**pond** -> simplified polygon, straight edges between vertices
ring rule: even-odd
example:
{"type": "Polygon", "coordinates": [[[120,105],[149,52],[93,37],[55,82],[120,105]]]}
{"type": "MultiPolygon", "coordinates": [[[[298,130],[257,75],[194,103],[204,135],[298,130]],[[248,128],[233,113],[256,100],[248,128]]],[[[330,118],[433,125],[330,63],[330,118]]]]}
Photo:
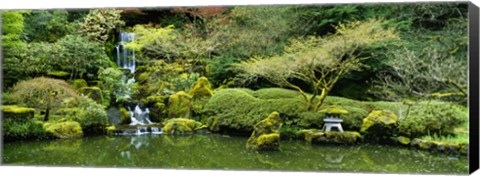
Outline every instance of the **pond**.
{"type": "Polygon", "coordinates": [[[101,136],[62,140],[28,141],[5,143],[3,147],[3,165],[10,165],[71,166],[96,167],[130,167],[163,168],[208,169],[257,170],[300,171],[357,172],[419,173],[458,174],[468,174],[468,160],[466,156],[451,156],[401,147],[363,144],[346,146],[340,145],[312,145],[302,141],[281,141],[281,151],[274,151],[258,152],[245,149],[245,145],[247,138],[243,137],[214,134],[195,135],[148,135],[116,136],[101,136]]]}

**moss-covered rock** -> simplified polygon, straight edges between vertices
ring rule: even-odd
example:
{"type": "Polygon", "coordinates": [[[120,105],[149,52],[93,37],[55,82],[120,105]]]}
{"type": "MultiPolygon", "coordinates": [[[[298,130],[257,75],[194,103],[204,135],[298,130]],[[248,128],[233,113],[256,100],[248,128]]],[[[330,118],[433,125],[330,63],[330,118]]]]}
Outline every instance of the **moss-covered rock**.
{"type": "Polygon", "coordinates": [[[396,127],[398,117],[392,112],[388,110],[373,110],[367,117],[363,119],[363,122],[361,127],[360,132],[365,134],[365,138],[369,140],[377,141],[382,142],[389,142],[389,139],[394,135],[396,127]]]}
{"type": "Polygon", "coordinates": [[[154,121],[155,122],[160,122],[167,116],[166,112],[167,112],[166,106],[164,102],[165,102],[165,98],[164,96],[156,95],[151,95],[146,98],[141,100],[150,111],[149,116],[150,120],[154,121]]]}
{"type": "Polygon", "coordinates": [[[400,144],[403,145],[409,145],[411,141],[411,139],[407,137],[403,136],[399,136],[394,139],[400,144]]]}
{"type": "Polygon", "coordinates": [[[13,105],[5,105],[1,107],[1,109],[3,114],[3,118],[6,119],[11,119],[17,121],[24,121],[33,119],[35,111],[33,108],[19,107],[21,106],[13,105]]]}
{"type": "Polygon", "coordinates": [[[83,135],[82,129],[80,125],[80,123],[73,121],[66,121],[64,122],[60,122],[44,123],[43,127],[47,133],[57,138],[66,138],[79,137],[83,135]]]}
{"type": "Polygon", "coordinates": [[[181,118],[176,118],[172,119],[169,119],[163,123],[164,127],[163,126],[163,131],[165,134],[192,133],[196,131],[205,129],[208,127],[201,123],[191,119],[181,118]]]}
{"type": "Polygon", "coordinates": [[[116,126],[112,125],[107,127],[106,128],[106,133],[110,135],[114,133],[117,129],[116,130],[116,126]]]}
{"type": "Polygon", "coordinates": [[[65,71],[50,71],[46,74],[50,77],[60,79],[69,79],[70,75],[70,73],[65,71]]]}
{"type": "Polygon", "coordinates": [[[131,122],[131,116],[127,109],[125,107],[121,107],[119,108],[120,112],[120,124],[130,124],[131,122]]]}
{"type": "Polygon", "coordinates": [[[250,149],[259,150],[278,150],[280,143],[280,129],[283,124],[282,120],[278,112],[272,112],[267,118],[259,122],[254,126],[254,130],[247,142],[246,147],[250,149]]]}
{"type": "Polygon", "coordinates": [[[168,116],[171,118],[180,118],[178,117],[190,118],[191,116],[191,111],[192,105],[191,100],[192,102],[192,97],[188,94],[183,91],[180,91],[170,96],[169,99],[168,116]]]}
{"type": "Polygon", "coordinates": [[[74,81],[73,79],[73,84],[75,88],[76,89],[78,90],[84,87],[88,87],[88,86],[87,82],[83,79],[75,79],[74,81]]]}
{"type": "Polygon", "coordinates": [[[212,89],[210,84],[207,78],[205,77],[200,77],[193,85],[191,89],[189,90],[188,94],[194,99],[205,97],[209,97],[212,96],[212,89]]]}
{"type": "Polygon", "coordinates": [[[86,96],[90,98],[96,102],[100,104],[102,104],[103,100],[102,90],[98,87],[82,87],[84,88],[80,88],[80,93],[81,93],[86,96]]]}
{"type": "Polygon", "coordinates": [[[353,144],[359,142],[362,138],[362,137],[359,132],[351,131],[340,132],[334,131],[330,131],[326,132],[321,130],[314,129],[311,129],[307,130],[303,130],[304,135],[307,142],[319,144],[326,144],[330,143],[337,144],[353,144]]]}

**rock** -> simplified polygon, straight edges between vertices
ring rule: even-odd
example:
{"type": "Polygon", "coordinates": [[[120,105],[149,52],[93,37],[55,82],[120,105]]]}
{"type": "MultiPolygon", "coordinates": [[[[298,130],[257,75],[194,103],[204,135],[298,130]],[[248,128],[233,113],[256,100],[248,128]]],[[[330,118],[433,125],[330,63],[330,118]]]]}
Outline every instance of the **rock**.
{"type": "Polygon", "coordinates": [[[203,97],[208,97],[212,96],[212,91],[211,86],[207,78],[205,77],[200,77],[193,85],[189,92],[187,93],[194,99],[200,98],[203,97]]]}
{"type": "Polygon", "coordinates": [[[25,121],[30,120],[34,118],[34,115],[35,109],[31,108],[22,107],[15,105],[5,105],[1,107],[1,109],[3,114],[3,118],[6,119],[10,119],[16,121],[25,121]]]}
{"type": "Polygon", "coordinates": [[[388,110],[373,110],[367,117],[363,119],[363,122],[361,126],[360,132],[365,134],[365,138],[372,141],[383,142],[390,142],[386,140],[388,140],[392,137],[396,128],[397,121],[398,117],[392,112],[388,110]]]}
{"type": "Polygon", "coordinates": [[[188,94],[183,91],[180,91],[175,94],[170,96],[169,99],[169,104],[168,111],[169,109],[168,116],[171,118],[190,118],[191,116],[192,97],[188,94]]]}
{"type": "Polygon", "coordinates": [[[107,127],[106,128],[106,133],[110,135],[114,133],[117,129],[116,130],[116,126],[112,125],[107,127]]]}
{"type": "Polygon", "coordinates": [[[196,131],[205,129],[208,127],[201,123],[191,119],[181,118],[173,118],[175,119],[170,119],[163,123],[163,125],[164,123],[163,132],[167,134],[188,133],[192,133],[196,131]]]}
{"type": "Polygon", "coordinates": [[[127,109],[125,107],[121,107],[119,108],[120,112],[120,124],[130,124],[131,122],[131,116],[127,109]]]}
{"type": "Polygon", "coordinates": [[[166,115],[166,106],[164,102],[165,101],[165,97],[163,96],[155,95],[151,95],[141,101],[149,108],[150,111],[149,116],[150,120],[154,121],[155,122],[161,122],[166,115]]]}
{"type": "Polygon", "coordinates": [[[272,112],[267,118],[259,122],[254,126],[254,130],[252,134],[248,140],[246,146],[248,149],[261,150],[278,150],[279,148],[280,134],[279,130],[282,125],[282,120],[278,112],[272,112]]]}
{"type": "Polygon", "coordinates": [[[347,131],[343,132],[331,131],[326,132],[321,130],[316,129],[312,129],[308,130],[303,130],[306,142],[321,144],[327,143],[344,144],[352,144],[357,142],[362,138],[360,134],[360,133],[353,131],[347,131]]]}
{"type": "Polygon", "coordinates": [[[80,88],[80,93],[81,93],[86,96],[90,98],[99,104],[102,104],[103,100],[103,97],[101,89],[98,87],[82,87],[84,88],[80,88]]]}
{"type": "Polygon", "coordinates": [[[409,145],[411,141],[411,139],[407,137],[401,136],[399,136],[394,139],[399,143],[403,145],[409,145]]]}
{"type": "Polygon", "coordinates": [[[68,138],[79,137],[83,135],[83,132],[81,127],[79,123],[74,121],[67,121],[63,122],[44,123],[43,127],[46,132],[54,137],[63,139],[64,138],[68,138]]]}

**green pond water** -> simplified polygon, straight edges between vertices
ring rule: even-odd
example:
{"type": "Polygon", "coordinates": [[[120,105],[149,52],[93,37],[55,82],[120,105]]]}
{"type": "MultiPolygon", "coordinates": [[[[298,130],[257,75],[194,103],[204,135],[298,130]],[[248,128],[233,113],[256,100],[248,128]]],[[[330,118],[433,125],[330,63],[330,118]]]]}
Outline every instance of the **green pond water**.
{"type": "Polygon", "coordinates": [[[313,145],[300,141],[281,141],[281,151],[258,152],[244,149],[247,138],[214,134],[206,134],[204,135],[175,135],[106,136],[88,137],[76,139],[36,141],[5,143],[3,147],[3,165],[68,166],[99,167],[130,167],[163,168],[208,169],[257,170],[299,171],[360,172],[416,173],[458,174],[468,174],[468,160],[466,156],[453,156],[438,154],[401,147],[362,144],[349,146],[337,145],[313,145]]]}

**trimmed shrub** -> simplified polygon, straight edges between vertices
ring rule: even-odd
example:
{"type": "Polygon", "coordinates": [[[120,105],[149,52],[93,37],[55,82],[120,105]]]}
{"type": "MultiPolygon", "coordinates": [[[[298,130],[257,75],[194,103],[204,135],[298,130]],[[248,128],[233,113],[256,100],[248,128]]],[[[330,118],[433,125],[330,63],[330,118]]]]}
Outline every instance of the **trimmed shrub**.
{"type": "Polygon", "coordinates": [[[208,97],[212,96],[212,91],[211,86],[207,78],[205,77],[200,77],[193,85],[191,89],[189,90],[188,94],[194,99],[196,99],[204,97],[208,97]]]}
{"type": "Polygon", "coordinates": [[[302,95],[298,92],[298,91],[280,88],[267,88],[263,89],[260,89],[254,92],[253,91],[253,96],[260,99],[277,99],[290,98],[294,98],[302,95]]]}
{"type": "Polygon", "coordinates": [[[16,105],[5,105],[1,107],[1,109],[3,114],[3,118],[6,119],[11,119],[17,121],[25,121],[33,119],[35,110],[32,108],[21,107],[16,105]]]}
{"type": "Polygon", "coordinates": [[[82,129],[79,123],[74,121],[67,121],[63,122],[44,123],[43,127],[48,134],[57,138],[61,138],[61,139],[65,138],[80,137],[83,135],[82,129]]]}
{"type": "Polygon", "coordinates": [[[462,110],[462,107],[449,102],[433,101],[423,101],[416,104],[412,105],[408,112],[408,116],[399,120],[399,127],[400,133],[406,136],[413,137],[417,137],[427,135],[436,135],[440,136],[453,133],[454,128],[468,121],[468,112],[462,110]]]}
{"type": "Polygon", "coordinates": [[[79,122],[83,130],[84,134],[88,135],[93,134],[104,134],[105,132],[105,128],[108,124],[108,117],[106,112],[101,105],[92,100],[87,98],[83,98],[80,102],[80,103],[78,107],[79,111],[77,114],[77,118],[79,118],[75,121],[79,122]]]}

